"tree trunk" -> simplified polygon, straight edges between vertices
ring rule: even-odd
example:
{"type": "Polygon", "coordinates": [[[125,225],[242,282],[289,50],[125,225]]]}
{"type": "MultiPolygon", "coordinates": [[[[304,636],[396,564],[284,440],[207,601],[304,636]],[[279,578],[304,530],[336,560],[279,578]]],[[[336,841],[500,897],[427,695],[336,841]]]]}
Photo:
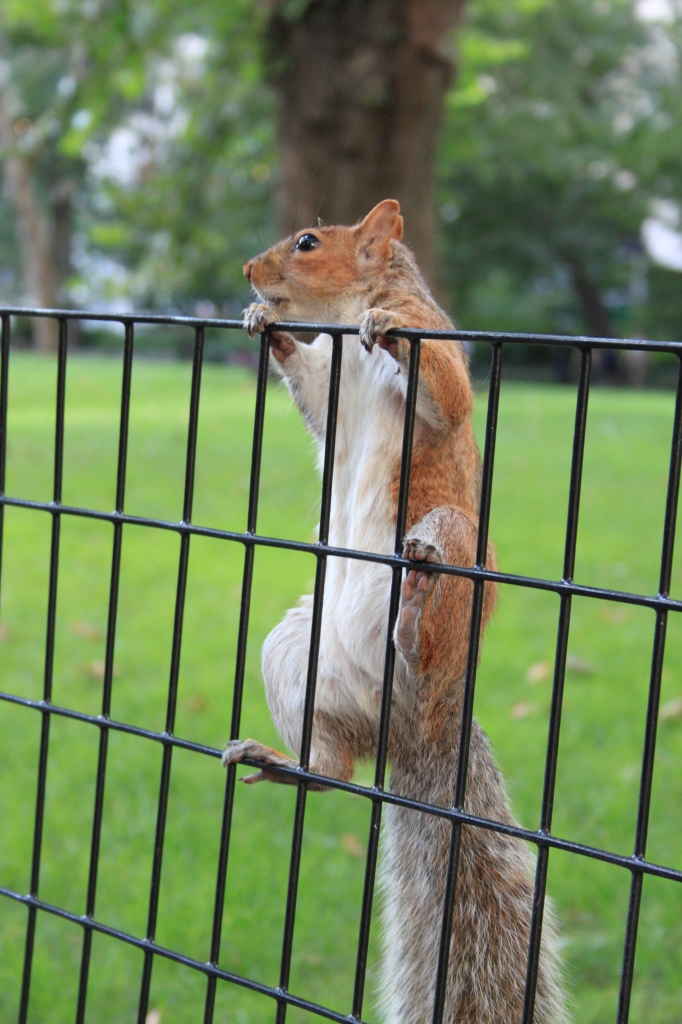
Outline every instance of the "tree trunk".
{"type": "MultiPolygon", "coordinates": [[[[74,213],[73,198],[78,186],[74,176],[68,175],[57,177],[49,192],[49,209],[51,226],[51,248],[53,256],[56,286],[56,303],[61,308],[68,308],[72,304],[68,292],[67,283],[74,271],[72,259],[72,245],[74,229],[74,213]]],[[[68,328],[69,345],[75,347],[80,343],[82,322],[78,319],[69,321],[68,328]]]]}
{"type": "MultiPolygon", "coordinates": [[[[40,207],[35,193],[30,164],[27,159],[13,156],[6,160],[6,174],[9,193],[15,206],[22,263],[24,285],[28,303],[43,308],[56,308],[56,277],[53,255],[50,244],[48,221],[40,207]]],[[[58,341],[58,326],[56,321],[42,317],[33,319],[32,326],[34,346],[41,351],[55,351],[58,341]]]]}
{"type": "Polygon", "coordinates": [[[437,285],[434,210],[434,162],[443,98],[454,74],[449,34],[458,20],[463,0],[307,0],[301,14],[292,15],[292,0],[273,0],[266,36],[269,76],[278,96],[278,137],[280,168],[276,196],[279,225],[284,234],[315,223],[318,216],[328,223],[353,223],[384,198],[397,198],[405,216],[406,238],[430,283],[437,285]]]}
{"type": "Polygon", "coordinates": [[[588,334],[597,337],[612,337],[612,331],[608,309],[603,301],[600,291],[590,278],[583,266],[574,261],[571,265],[571,275],[574,291],[580,305],[588,334]]]}
{"type": "MultiPolygon", "coordinates": [[[[5,97],[0,96],[0,138],[7,153],[4,162],[6,188],[16,212],[17,230],[21,257],[23,284],[27,302],[38,307],[54,308],[56,303],[57,276],[54,255],[51,245],[49,221],[39,202],[36,194],[31,156],[17,152],[13,128],[13,121],[5,97]]],[[[55,351],[58,341],[58,327],[56,322],[45,318],[35,318],[32,323],[33,342],[36,348],[44,351],[55,351]]]]}
{"type": "Polygon", "coordinates": [[[66,283],[73,272],[73,267],[71,251],[74,228],[73,197],[77,189],[77,184],[73,177],[68,175],[54,177],[49,192],[49,214],[52,227],[51,234],[52,249],[54,256],[54,266],[56,278],[56,297],[60,306],[67,305],[66,283]]]}
{"type": "MultiPolygon", "coordinates": [[[[585,267],[578,260],[572,259],[569,264],[574,291],[580,305],[588,334],[597,337],[613,337],[613,333],[609,311],[596,284],[591,280],[585,267]]],[[[619,355],[617,351],[606,349],[594,351],[595,375],[597,379],[607,383],[615,383],[620,381],[622,375],[619,355]]]]}

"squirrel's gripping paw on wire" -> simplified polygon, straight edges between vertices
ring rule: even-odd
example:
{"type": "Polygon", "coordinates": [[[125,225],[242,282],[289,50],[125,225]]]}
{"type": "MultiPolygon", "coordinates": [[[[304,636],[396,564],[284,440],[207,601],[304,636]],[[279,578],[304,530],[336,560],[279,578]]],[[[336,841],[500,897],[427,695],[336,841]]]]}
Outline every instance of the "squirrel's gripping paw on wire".
{"type": "Polygon", "coordinates": [[[244,312],[243,325],[248,334],[251,338],[260,333],[268,327],[280,321],[280,317],[264,303],[253,302],[244,312]]]}
{"type": "Polygon", "coordinates": [[[380,347],[386,349],[393,357],[397,359],[399,339],[385,337],[387,331],[403,326],[400,317],[394,312],[379,308],[371,308],[367,312],[360,326],[359,334],[360,340],[365,349],[371,353],[374,347],[378,343],[380,347]]]}
{"type": "MultiPolygon", "coordinates": [[[[264,303],[252,303],[244,312],[243,325],[249,336],[253,337],[280,321],[280,317],[264,303]]],[[[269,331],[269,340],[272,353],[276,360],[281,363],[295,350],[296,344],[293,337],[289,333],[280,331],[269,331]]]]}

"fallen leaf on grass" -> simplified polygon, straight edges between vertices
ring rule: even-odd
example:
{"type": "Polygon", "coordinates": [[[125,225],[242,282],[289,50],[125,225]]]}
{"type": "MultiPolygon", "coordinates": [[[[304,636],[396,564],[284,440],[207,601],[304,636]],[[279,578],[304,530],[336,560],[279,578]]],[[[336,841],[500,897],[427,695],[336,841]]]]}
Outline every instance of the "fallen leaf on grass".
{"type": "Polygon", "coordinates": [[[659,716],[659,721],[665,721],[677,718],[682,717],[682,696],[679,696],[664,704],[660,709],[659,716]]]}
{"type": "Polygon", "coordinates": [[[357,837],[352,833],[346,833],[341,838],[341,846],[350,854],[355,857],[361,858],[365,856],[366,851],[363,845],[357,837]]]}
{"type": "Polygon", "coordinates": [[[523,719],[535,713],[537,709],[537,704],[530,702],[520,702],[512,706],[510,713],[512,718],[516,720],[523,719]]]}
{"type": "Polygon", "coordinates": [[[71,631],[76,635],[92,639],[102,639],[104,636],[104,631],[98,626],[92,623],[82,620],[78,620],[70,625],[71,631]]]}
{"type": "Polygon", "coordinates": [[[533,664],[527,669],[525,678],[528,683],[533,684],[546,681],[551,676],[551,667],[549,662],[545,661],[541,661],[533,664]]]}
{"type": "Polygon", "coordinates": [[[615,625],[621,625],[627,623],[631,617],[630,613],[625,609],[621,607],[617,607],[613,608],[606,608],[600,613],[600,617],[604,620],[615,625]]]}
{"type": "Polygon", "coordinates": [[[595,665],[589,661],[577,655],[569,655],[567,659],[566,666],[569,671],[579,674],[590,675],[594,675],[596,671],[595,665]]]}
{"type": "MultiPolygon", "coordinates": [[[[87,669],[88,674],[94,679],[103,681],[105,673],[105,662],[99,659],[94,659],[88,664],[87,669]]],[[[113,674],[114,677],[118,676],[118,671],[116,667],[114,667],[113,674]]]]}
{"type": "Polygon", "coordinates": [[[207,708],[209,703],[207,699],[203,694],[198,693],[190,696],[188,703],[189,709],[194,712],[199,712],[203,711],[207,708]]]}
{"type": "Polygon", "coordinates": [[[302,963],[310,967],[315,967],[319,966],[324,962],[322,956],[318,953],[309,953],[305,954],[302,954],[299,958],[302,963]]]}

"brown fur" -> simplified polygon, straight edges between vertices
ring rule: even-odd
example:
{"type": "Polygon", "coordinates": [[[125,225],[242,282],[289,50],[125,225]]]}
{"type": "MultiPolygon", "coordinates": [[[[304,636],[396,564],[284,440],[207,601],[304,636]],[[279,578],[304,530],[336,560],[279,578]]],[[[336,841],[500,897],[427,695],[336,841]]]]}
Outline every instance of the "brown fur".
{"type": "MultiPolygon", "coordinates": [[[[465,578],[428,572],[428,561],[469,567],[475,565],[481,468],[471,422],[473,401],[465,353],[457,343],[426,339],[422,342],[405,554],[416,566],[405,578],[394,640],[398,654],[389,744],[391,791],[437,806],[453,805],[473,584],[465,578]]],[[[453,324],[433,299],[410,251],[402,243],[402,220],[397,202],[386,200],[356,226],[307,229],[277,244],[245,267],[245,273],[267,305],[254,304],[246,314],[246,326],[252,333],[280,319],[360,323],[360,340],[370,352],[375,344],[388,352],[404,381],[409,358],[409,342],[385,335],[391,328],[449,329],[453,324]],[[306,233],[315,243],[307,252],[296,245],[306,233]]],[[[517,1024],[522,1011],[533,888],[531,856],[519,840],[467,825],[463,830],[444,1021],[449,1024],[517,1024]]],[[[383,971],[383,1013],[387,1024],[426,1024],[430,1021],[451,827],[441,818],[389,805],[386,810],[385,902],[388,942],[383,971]]],[[[369,677],[363,700],[344,711],[315,708],[311,771],[344,779],[352,778],[355,759],[374,756],[381,691],[369,677]]],[[[472,814],[509,824],[513,821],[504,785],[480,726],[473,722],[465,809],[472,814]]],[[[312,433],[323,442],[327,404],[289,367],[310,357],[290,335],[275,329],[271,334],[272,353],[312,433]]],[[[567,1020],[551,907],[545,917],[535,1015],[536,1024],[564,1024],[567,1020]]],[[[293,659],[310,619],[311,598],[304,598],[265,643],[279,644],[280,657],[293,659]]],[[[273,766],[297,763],[248,739],[228,746],[226,763],[251,755],[273,766]]],[[[399,445],[394,444],[385,484],[394,521],[400,472],[399,445]]],[[[272,697],[271,707],[281,729],[294,736],[281,695],[272,697]]],[[[495,604],[495,586],[485,584],[483,628],[495,604]]],[[[248,780],[283,780],[266,767],[248,780]]],[[[376,482],[370,474],[357,494],[363,502],[376,482]]],[[[318,371],[320,392],[326,396],[327,365],[318,371]]],[[[346,444],[340,419],[336,459],[346,444]]],[[[384,396],[398,431],[401,416],[384,396]]],[[[495,568],[494,550],[489,546],[486,564],[495,568]]],[[[379,492],[371,508],[381,510],[383,497],[379,492]]],[[[385,644],[385,635],[376,634],[376,644],[385,644]]]]}

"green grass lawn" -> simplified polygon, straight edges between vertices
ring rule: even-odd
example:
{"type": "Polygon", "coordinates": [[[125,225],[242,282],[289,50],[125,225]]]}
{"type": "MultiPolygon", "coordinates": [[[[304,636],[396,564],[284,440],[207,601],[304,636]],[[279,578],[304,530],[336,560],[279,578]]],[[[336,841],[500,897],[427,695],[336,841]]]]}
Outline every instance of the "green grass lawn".
{"type": "MultiPolygon", "coordinates": [[[[632,850],[653,624],[650,611],[582,599],[574,602],[563,722],[553,830],[564,837],[626,853],[632,850]]],[[[590,405],[576,576],[581,583],[656,591],[673,405],[672,394],[593,390],[590,405]]],[[[575,399],[574,389],[503,384],[491,530],[503,571],[560,577],[575,399]]],[[[475,711],[491,737],[521,822],[538,827],[551,681],[541,666],[528,683],[527,669],[552,660],[559,606],[555,595],[505,586],[484,643],[475,711]]],[[[309,795],[291,983],[291,991],[349,1013],[370,803],[360,797],[330,793],[309,795]]],[[[225,902],[221,965],[259,981],[277,985],[295,791],[289,787],[238,787],[225,902]]],[[[241,545],[194,537],[191,549],[176,733],[220,747],[228,737],[243,556],[241,545]]],[[[125,527],[112,717],[158,730],[164,723],[179,542],[173,533],[125,527]]],[[[157,940],[198,959],[207,959],[225,777],[216,759],[174,751],[157,940]]],[[[630,875],[597,861],[551,852],[549,888],[559,909],[577,1023],[614,1022],[630,875]]],[[[113,926],[144,935],[161,758],[160,745],[117,733],[111,734],[96,916],[113,926]]],[[[99,713],[112,536],[110,524],[63,518],[53,700],[84,712],[99,713]]],[[[52,718],[40,896],[79,914],[84,912],[98,735],[91,725],[52,718]]],[[[190,365],[140,360],[134,371],[126,511],[178,520],[181,511],[190,365]]],[[[255,382],[249,372],[208,365],[203,374],[194,522],[229,529],[245,528],[255,382]]],[[[41,697],[50,524],[44,513],[7,509],[1,605],[0,688],[24,696],[41,697]]],[[[111,510],[113,504],[121,365],[115,359],[71,357],[68,364],[64,502],[111,510]]],[[[258,532],[307,540],[314,538],[319,494],[311,444],[286,394],[273,387],[268,396],[258,532]]],[[[39,713],[0,701],[0,885],[28,891],[40,721],[39,713]]],[[[680,1024],[682,1013],[682,885],[645,879],[631,1021],[680,1024]]],[[[12,353],[7,488],[10,495],[50,500],[55,366],[52,359],[12,353]]],[[[277,743],[259,679],[259,646],[288,606],[313,583],[314,563],[309,556],[259,548],[256,556],[242,733],[277,743]]],[[[40,914],[29,1017],[31,1024],[70,1024],[74,1018],[82,933],[80,927],[40,914]]],[[[660,726],[648,848],[650,858],[682,869],[682,716],[670,712],[660,726]]],[[[134,1022],[143,957],[130,946],[95,935],[86,1019],[93,1024],[134,1022]]],[[[203,1019],[204,976],[157,957],[150,1006],[160,1009],[162,1024],[194,1024],[203,1019]]],[[[5,898],[0,901],[0,1023],[16,1020],[26,920],[24,908],[5,898]]],[[[220,1024],[259,1024],[274,1020],[273,1001],[221,983],[215,1019],[220,1024]]],[[[673,710],[682,692],[682,623],[670,616],[661,702],[673,710]]],[[[676,559],[673,593],[682,597],[681,558],[676,559]]],[[[475,408],[479,437],[485,418],[485,394],[475,408]]],[[[371,965],[377,964],[379,927],[372,935],[371,965]]],[[[307,1014],[289,1011],[290,1021],[313,1021],[307,1014]]],[[[365,1018],[378,1020],[368,993],[365,1018]]]]}

